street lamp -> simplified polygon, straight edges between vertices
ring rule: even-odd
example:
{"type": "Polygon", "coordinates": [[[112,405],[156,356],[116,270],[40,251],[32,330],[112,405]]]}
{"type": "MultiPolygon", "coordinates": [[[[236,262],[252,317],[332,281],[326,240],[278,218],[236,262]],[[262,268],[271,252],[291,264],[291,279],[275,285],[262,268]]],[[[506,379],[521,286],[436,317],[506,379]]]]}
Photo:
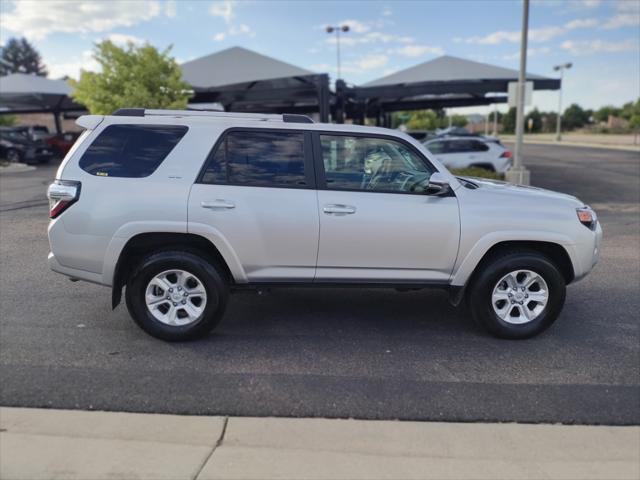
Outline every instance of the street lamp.
{"type": "Polygon", "coordinates": [[[572,63],[569,62],[564,64],[554,66],[553,69],[560,72],[560,85],[559,94],[558,109],[556,129],[556,141],[561,141],[561,126],[562,104],[562,89],[563,73],[565,69],[569,69],[572,67],[572,63]]]}
{"type": "Polygon", "coordinates": [[[337,58],[337,78],[341,78],[341,73],[340,50],[340,32],[347,33],[350,29],[348,25],[343,25],[339,26],[327,26],[325,31],[329,34],[336,32],[337,58]]]}

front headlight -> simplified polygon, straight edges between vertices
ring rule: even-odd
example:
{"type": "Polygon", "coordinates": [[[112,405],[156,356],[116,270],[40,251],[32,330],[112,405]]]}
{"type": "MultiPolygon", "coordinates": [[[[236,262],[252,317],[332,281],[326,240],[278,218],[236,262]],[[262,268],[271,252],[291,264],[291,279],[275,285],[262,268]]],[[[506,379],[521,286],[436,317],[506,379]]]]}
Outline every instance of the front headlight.
{"type": "Polygon", "coordinates": [[[595,212],[589,206],[584,206],[576,209],[577,215],[580,222],[591,230],[595,230],[597,223],[597,216],[595,212]]]}

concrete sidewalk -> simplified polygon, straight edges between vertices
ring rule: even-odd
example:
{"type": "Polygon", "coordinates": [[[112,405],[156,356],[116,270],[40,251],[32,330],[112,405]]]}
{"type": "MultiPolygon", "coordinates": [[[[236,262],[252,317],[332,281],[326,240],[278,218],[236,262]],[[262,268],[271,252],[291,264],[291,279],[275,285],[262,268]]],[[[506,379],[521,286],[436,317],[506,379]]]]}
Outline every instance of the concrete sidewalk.
{"type": "MultiPolygon", "coordinates": [[[[523,139],[525,144],[550,145],[554,145],[560,147],[564,146],[603,149],[609,149],[636,152],[640,153],[640,144],[634,143],[633,135],[594,135],[572,134],[564,134],[561,142],[555,141],[555,134],[525,134],[523,139]]],[[[500,139],[507,143],[515,143],[515,135],[499,135],[500,139]]]]}
{"type": "Polygon", "coordinates": [[[275,478],[282,479],[435,478],[514,479],[527,478],[640,479],[640,427],[609,427],[503,424],[474,424],[309,419],[206,417],[8,408],[0,408],[0,479],[254,479],[275,478]]]}

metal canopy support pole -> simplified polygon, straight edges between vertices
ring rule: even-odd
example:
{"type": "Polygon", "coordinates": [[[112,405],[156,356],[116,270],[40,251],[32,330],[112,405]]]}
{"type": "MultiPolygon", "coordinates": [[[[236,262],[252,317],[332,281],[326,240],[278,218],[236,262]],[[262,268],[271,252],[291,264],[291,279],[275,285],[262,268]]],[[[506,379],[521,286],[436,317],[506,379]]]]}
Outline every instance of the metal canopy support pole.
{"type": "Polygon", "coordinates": [[[523,167],[522,155],[524,124],[525,83],[526,71],[527,44],[528,34],[529,0],[523,0],[522,30],[521,35],[520,68],[518,80],[517,91],[516,128],[516,141],[514,155],[514,164],[506,173],[506,181],[513,183],[527,185],[530,183],[530,172],[523,167]]]}
{"type": "Polygon", "coordinates": [[[320,122],[325,123],[329,123],[329,112],[330,108],[329,103],[329,81],[327,75],[322,75],[319,80],[318,91],[318,98],[319,110],[320,122]]]}
{"type": "Polygon", "coordinates": [[[56,131],[57,135],[62,133],[62,128],[60,115],[61,115],[59,111],[54,111],[53,113],[56,131]]]}

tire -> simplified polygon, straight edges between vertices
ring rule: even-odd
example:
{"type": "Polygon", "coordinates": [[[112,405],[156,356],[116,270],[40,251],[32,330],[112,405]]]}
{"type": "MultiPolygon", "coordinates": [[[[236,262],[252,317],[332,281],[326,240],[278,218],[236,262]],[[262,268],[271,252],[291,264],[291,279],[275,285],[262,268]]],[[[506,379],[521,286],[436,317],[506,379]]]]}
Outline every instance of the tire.
{"type": "Polygon", "coordinates": [[[20,152],[14,149],[8,149],[6,153],[6,158],[8,162],[12,163],[16,163],[21,161],[21,157],[20,152]]]}
{"type": "Polygon", "coordinates": [[[198,255],[186,251],[172,250],[155,253],[142,260],[129,278],[126,285],[126,302],[128,310],[133,319],[144,331],[157,338],[167,341],[185,341],[204,337],[219,324],[225,311],[229,294],[228,284],[220,269],[198,255]],[[152,298],[156,305],[151,307],[147,306],[147,298],[152,298]],[[182,291],[187,298],[183,301],[177,298],[182,291]],[[187,291],[196,292],[189,297],[187,291]]]}
{"type": "Polygon", "coordinates": [[[542,332],[551,326],[561,312],[566,297],[566,286],[564,277],[552,261],[545,256],[535,251],[525,250],[514,250],[495,256],[481,265],[481,269],[473,279],[468,298],[468,303],[475,321],[493,335],[507,339],[524,339],[532,337],[542,332]],[[530,282],[533,283],[523,291],[521,287],[530,282]],[[548,293],[544,302],[544,291],[548,293]]]}

